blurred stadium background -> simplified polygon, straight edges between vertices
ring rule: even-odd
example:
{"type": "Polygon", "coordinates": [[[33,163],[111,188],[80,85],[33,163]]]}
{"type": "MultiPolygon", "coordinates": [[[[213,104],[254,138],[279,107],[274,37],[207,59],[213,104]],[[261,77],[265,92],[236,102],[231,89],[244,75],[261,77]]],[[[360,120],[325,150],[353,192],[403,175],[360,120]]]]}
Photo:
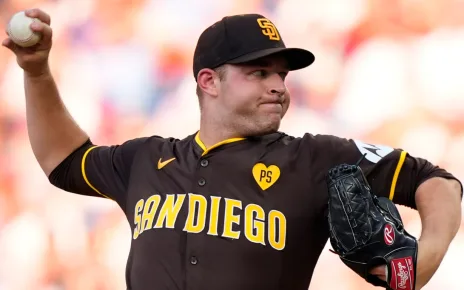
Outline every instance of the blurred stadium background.
{"type": "MultiPolygon", "coordinates": [[[[266,15],[277,25],[287,46],[302,46],[314,52],[317,60],[310,68],[290,74],[288,84],[293,97],[291,108],[282,125],[282,130],[298,136],[306,132],[334,134],[402,148],[448,169],[458,177],[464,179],[464,84],[462,70],[464,66],[464,0],[224,0],[0,0],[0,23],[3,29],[12,14],[22,9],[38,7],[51,14],[54,37],[51,64],[64,101],[81,126],[90,134],[95,143],[112,145],[137,136],[154,135],[184,137],[198,129],[199,112],[191,67],[194,47],[198,36],[205,27],[227,14],[257,12],[266,15]]],[[[113,201],[64,193],[51,186],[36,163],[27,138],[22,73],[9,50],[0,49],[0,290],[56,290],[61,289],[112,290],[125,289],[124,272],[130,241],[130,230],[122,212],[113,201]]],[[[346,268],[326,247],[314,274],[311,290],[361,290],[374,289],[346,268]]],[[[425,289],[462,289],[462,258],[464,254],[464,225],[436,274],[425,289]]],[[[417,236],[420,232],[420,221],[417,212],[401,207],[406,228],[417,236]]]]}

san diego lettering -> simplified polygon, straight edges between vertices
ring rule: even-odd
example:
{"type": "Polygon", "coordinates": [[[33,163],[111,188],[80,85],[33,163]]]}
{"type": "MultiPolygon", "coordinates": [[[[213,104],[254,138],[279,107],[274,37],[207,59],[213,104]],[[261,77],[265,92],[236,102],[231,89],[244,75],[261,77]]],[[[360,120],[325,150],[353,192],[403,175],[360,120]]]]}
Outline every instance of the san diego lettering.
{"type": "Polygon", "coordinates": [[[213,196],[208,199],[201,195],[190,193],[188,195],[184,194],[173,194],[167,195],[163,203],[160,195],[152,195],[147,200],[142,199],[137,202],[135,206],[133,239],[137,239],[142,233],[148,230],[160,228],[164,228],[173,229],[180,211],[184,202],[188,202],[188,214],[183,227],[183,231],[190,233],[200,233],[207,230],[207,234],[213,236],[221,236],[225,238],[238,239],[242,235],[241,231],[233,230],[233,224],[240,225],[243,223],[244,237],[250,242],[264,245],[268,245],[277,250],[284,250],[286,241],[286,231],[287,227],[285,215],[281,212],[276,210],[272,210],[266,213],[262,207],[256,204],[248,204],[243,208],[242,202],[238,200],[213,196]],[[219,213],[221,202],[224,203],[224,215],[220,218],[219,213]],[[223,228],[222,232],[218,234],[218,228],[223,228]],[[154,218],[157,212],[159,212],[156,221],[154,218]],[[206,215],[209,207],[209,216],[206,215]],[[242,215],[236,213],[243,213],[243,220],[242,215]]]}

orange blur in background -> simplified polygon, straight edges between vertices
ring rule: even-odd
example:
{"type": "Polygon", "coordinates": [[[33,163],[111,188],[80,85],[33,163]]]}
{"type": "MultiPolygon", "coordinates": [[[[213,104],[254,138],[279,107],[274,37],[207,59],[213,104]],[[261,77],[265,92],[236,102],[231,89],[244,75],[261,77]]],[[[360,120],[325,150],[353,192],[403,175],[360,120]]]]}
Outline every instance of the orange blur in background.
{"type": "MultiPolygon", "coordinates": [[[[2,32],[12,14],[27,8],[41,8],[51,15],[54,32],[54,44],[50,61],[64,101],[71,113],[97,144],[113,144],[137,137],[151,135],[183,137],[196,131],[199,125],[199,112],[192,69],[192,57],[197,38],[206,27],[226,15],[256,12],[265,15],[275,23],[288,46],[302,46],[316,54],[316,62],[308,68],[290,74],[287,79],[293,103],[280,129],[298,136],[306,132],[331,134],[405,149],[414,156],[426,158],[464,180],[464,83],[462,71],[464,67],[464,0],[458,0],[229,0],[222,1],[209,0],[0,0],[0,27],[2,32]]],[[[0,51],[0,289],[11,290],[120,290],[125,289],[125,267],[131,236],[126,218],[116,204],[109,200],[75,195],[58,190],[49,184],[34,158],[27,137],[22,73],[12,53],[2,47],[0,51]]],[[[326,246],[316,270],[309,290],[377,290],[348,269],[326,246]]],[[[462,290],[462,259],[464,255],[464,226],[462,226],[439,270],[424,289],[462,290]]],[[[401,206],[401,212],[407,230],[418,237],[420,231],[420,220],[417,212],[401,206]]]]}

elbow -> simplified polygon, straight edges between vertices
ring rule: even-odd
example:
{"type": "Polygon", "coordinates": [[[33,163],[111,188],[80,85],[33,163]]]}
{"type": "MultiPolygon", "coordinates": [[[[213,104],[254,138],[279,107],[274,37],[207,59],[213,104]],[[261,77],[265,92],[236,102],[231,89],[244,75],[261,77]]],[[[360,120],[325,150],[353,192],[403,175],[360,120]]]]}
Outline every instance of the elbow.
{"type": "Polygon", "coordinates": [[[80,164],[81,160],[87,149],[93,146],[93,143],[88,139],[85,143],[80,145],[79,147],[72,150],[67,149],[60,152],[54,152],[54,154],[43,158],[40,160],[38,159],[40,165],[43,171],[49,180],[50,180],[59,173],[66,172],[70,167],[72,165],[80,169],[80,164]]]}
{"type": "Polygon", "coordinates": [[[49,178],[53,171],[67,158],[67,154],[58,154],[55,152],[52,153],[47,155],[35,155],[37,161],[44,174],[45,174],[47,178],[49,178]]]}
{"type": "Polygon", "coordinates": [[[454,208],[456,214],[455,225],[455,235],[458,232],[462,222],[462,196],[463,190],[460,182],[454,179],[446,179],[448,180],[444,180],[447,182],[450,189],[449,191],[451,196],[452,203],[455,205],[454,208]]]}
{"type": "Polygon", "coordinates": [[[39,163],[42,169],[42,170],[48,179],[51,175],[54,170],[58,167],[61,162],[62,161],[58,161],[60,162],[53,160],[49,162],[48,161],[44,161],[40,162],[39,163]]]}
{"type": "Polygon", "coordinates": [[[461,206],[463,190],[460,182],[455,179],[441,179],[441,181],[446,182],[449,189],[450,190],[448,190],[452,198],[456,205],[456,207],[459,211],[460,215],[461,213],[461,206]]]}
{"type": "Polygon", "coordinates": [[[456,205],[457,215],[459,219],[459,221],[458,228],[459,228],[462,221],[462,200],[463,190],[462,186],[460,182],[454,179],[448,179],[450,180],[446,180],[449,184],[451,193],[453,196],[456,205]]]}
{"type": "Polygon", "coordinates": [[[415,200],[420,214],[423,215],[433,215],[442,212],[449,218],[449,220],[459,228],[462,217],[462,187],[460,182],[455,179],[450,179],[438,177],[434,177],[427,180],[419,186],[416,192],[415,200]]]}
{"type": "Polygon", "coordinates": [[[461,206],[462,197],[463,191],[461,183],[455,179],[450,179],[439,177],[434,177],[427,180],[421,184],[418,188],[416,192],[416,202],[423,202],[423,201],[437,198],[448,200],[457,205],[461,206]]]}
{"type": "Polygon", "coordinates": [[[36,150],[34,154],[37,161],[45,175],[49,178],[53,171],[57,169],[60,165],[68,159],[72,158],[83,150],[93,145],[89,138],[83,143],[81,143],[76,146],[76,145],[63,146],[54,148],[51,150],[36,150]]]}
{"type": "Polygon", "coordinates": [[[462,204],[461,206],[463,195],[463,189],[462,185],[459,181],[452,179],[454,180],[449,180],[451,183],[451,185],[454,190],[454,191],[458,197],[457,202],[459,204],[458,208],[459,216],[460,219],[459,226],[462,221],[462,204]]]}
{"type": "Polygon", "coordinates": [[[433,177],[423,182],[418,188],[416,192],[416,201],[422,225],[422,229],[421,240],[434,240],[438,238],[447,245],[452,241],[460,229],[462,221],[461,195],[462,191],[461,185],[457,180],[437,177],[433,177]]]}
{"type": "Polygon", "coordinates": [[[463,188],[460,182],[454,179],[449,179],[451,180],[446,180],[451,183],[451,186],[459,197],[460,197],[460,202],[462,201],[463,193],[463,188]]]}

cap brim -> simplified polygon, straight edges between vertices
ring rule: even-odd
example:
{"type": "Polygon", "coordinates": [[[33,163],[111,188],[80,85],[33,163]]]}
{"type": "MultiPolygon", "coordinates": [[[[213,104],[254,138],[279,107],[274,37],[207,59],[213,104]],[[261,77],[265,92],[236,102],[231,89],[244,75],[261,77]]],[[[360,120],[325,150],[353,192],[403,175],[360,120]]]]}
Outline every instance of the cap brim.
{"type": "Polygon", "coordinates": [[[304,68],[312,64],[315,60],[315,56],[309,51],[304,49],[296,48],[271,48],[269,49],[261,50],[244,55],[226,62],[232,64],[237,64],[244,63],[259,59],[265,57],[270,56],[277,55],[281,56],[286,59],[289,70],[296,70],[304,68]]]}

